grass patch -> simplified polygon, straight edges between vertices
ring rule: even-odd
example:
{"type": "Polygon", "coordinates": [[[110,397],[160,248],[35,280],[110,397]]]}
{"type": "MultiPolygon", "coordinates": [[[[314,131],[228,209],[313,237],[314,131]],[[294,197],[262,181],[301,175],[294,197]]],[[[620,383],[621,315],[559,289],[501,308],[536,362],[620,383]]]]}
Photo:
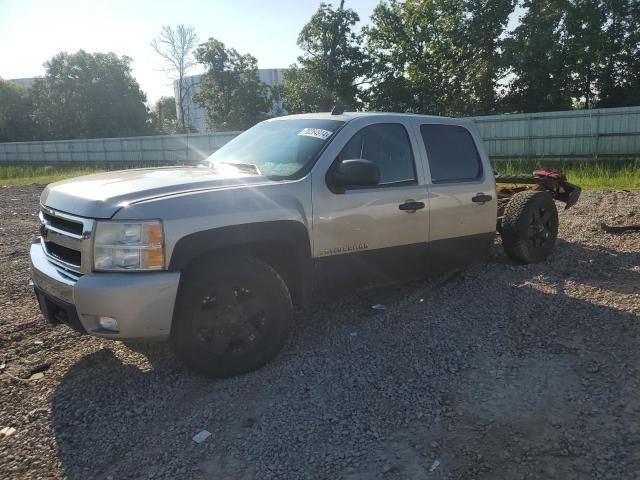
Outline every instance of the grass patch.
{"type": "Polygon", "coordinates": [[[640,162],[618,162],[614,161],[608,162],[567,161],[549,162],[521,161],[493,161],[493,165],[496,172],[505,175],[527,174],[538,168],[544,168],[563,171],[567,176],[568,181],[579,186],[584,189],[640,189],[640,162]]]}
{"type": "Polygon", "coordinates": [[[0,185],[46,184],[72,177],[80,176],[98,172],[104,170],[104,168],[92,167],[62,167],[40,166],[30,165],[26,166],[8,165],[0,165],[0,185]]]}
{"type": "Polygon", "coordinates": [[[165,163],[149,162],[122,162],[117,163],[86,165],[79,164],[47,165],[4,165],[0,164],[0,186],[10,185],[46,184],[69,178],[101,172],[108,171],[150,167],[169,166],[165,163]]]}

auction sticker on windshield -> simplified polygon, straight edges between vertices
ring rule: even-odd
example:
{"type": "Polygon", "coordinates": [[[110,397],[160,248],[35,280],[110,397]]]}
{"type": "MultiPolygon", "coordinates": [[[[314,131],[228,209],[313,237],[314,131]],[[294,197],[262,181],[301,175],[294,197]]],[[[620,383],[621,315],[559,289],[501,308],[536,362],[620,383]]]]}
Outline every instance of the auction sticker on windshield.
{"type": "Polygon", "coordinates": [[[330,137],[333,132],[327,130],[316,128],[303,128],[298,134],[298,136],[307,136],[322,139],[320,140],[325,140],[330,137]]]}

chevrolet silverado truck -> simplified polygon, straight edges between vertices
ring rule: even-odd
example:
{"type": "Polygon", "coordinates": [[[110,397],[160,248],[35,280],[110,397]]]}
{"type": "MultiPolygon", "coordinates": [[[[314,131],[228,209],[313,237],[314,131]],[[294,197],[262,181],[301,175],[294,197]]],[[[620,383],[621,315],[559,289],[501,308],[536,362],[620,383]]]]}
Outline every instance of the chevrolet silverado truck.
{"type": "Polygon", "coordinates": [[[294,306],[359,288],[394,283],[459,269],[488,256],[498,230],[506,253],[517,263],[543,262],[552,251],[559,227],[555,199],[570,206],[577,201],[581,189],[567,182],[562,173],[542,170],[531,175],[497,179],[505,184],[499,189],[480,135],[472,122],[458,119],[406,114],[332,112],[289,116],[264,121],[230,141],[199,165],[114,171],[57,182],[46,187],[41,195],[40,236],[31,246],[31,273],[41,311],[48,323],[65,323],[80,332],[114,340],[140,341],[169,340],[181,362],[212,378],[254,371],[275,357],[283,348],[292,325],[294,306]]]}

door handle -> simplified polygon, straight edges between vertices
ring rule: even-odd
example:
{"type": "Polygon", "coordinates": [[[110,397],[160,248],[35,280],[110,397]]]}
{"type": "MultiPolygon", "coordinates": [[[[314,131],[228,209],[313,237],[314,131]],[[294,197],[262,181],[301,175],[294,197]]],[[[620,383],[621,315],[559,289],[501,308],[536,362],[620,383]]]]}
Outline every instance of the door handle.
{"type": "Polygon", "coordinates": [[[413,200],[410,199],[399,205],[399,209],[408,213],[413,213],[418,210],[421,209],[425,208],[425,203],[423,202],[417,202],[413,200]]]}
{"type": "Polygon", "coordinates": [[[472,202],[476,203],[483,204],[492,200],[492,196],[482,193],[478,193],[476,196],[472,197],[472,202]]]}

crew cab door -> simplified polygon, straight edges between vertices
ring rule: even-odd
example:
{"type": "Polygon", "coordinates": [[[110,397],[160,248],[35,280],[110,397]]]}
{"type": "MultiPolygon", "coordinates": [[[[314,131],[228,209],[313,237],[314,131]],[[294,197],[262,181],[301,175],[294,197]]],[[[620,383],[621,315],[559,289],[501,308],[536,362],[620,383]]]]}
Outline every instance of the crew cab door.
{"type": "Polygon", "coordinates": [[[326,293],[327,287],[332,290],[345,290],[373,284],[386,284],[422,275],[426,264],[426,245],[428,241],[429,213],[427,194],[422,163],[416,152],[418,144],[409,124],[399,121],[397,117],[369,117],[354,119],[345,126],[324,154],[312,172],[313,240],[313,252],[316,269],[316,286],[326,293]],[[338,190],[332,187],[329,172],[340,160],[365,159],[375,163],[380,171],[380,181],[378,185],[346,187],[338,190]]]}
{"type": "Polygon", "coordinates": [[[426,160],[425,169],[428,183],[430,212],[429,272],[435,274],[461,268],[488,255],[495,238],[497,203],[494,176],[487,156],[478,133],[474,126],[452,119],[441,119],[436,118],[417,122],[415,133],[419,135],[423,156],[426,160]]]}

